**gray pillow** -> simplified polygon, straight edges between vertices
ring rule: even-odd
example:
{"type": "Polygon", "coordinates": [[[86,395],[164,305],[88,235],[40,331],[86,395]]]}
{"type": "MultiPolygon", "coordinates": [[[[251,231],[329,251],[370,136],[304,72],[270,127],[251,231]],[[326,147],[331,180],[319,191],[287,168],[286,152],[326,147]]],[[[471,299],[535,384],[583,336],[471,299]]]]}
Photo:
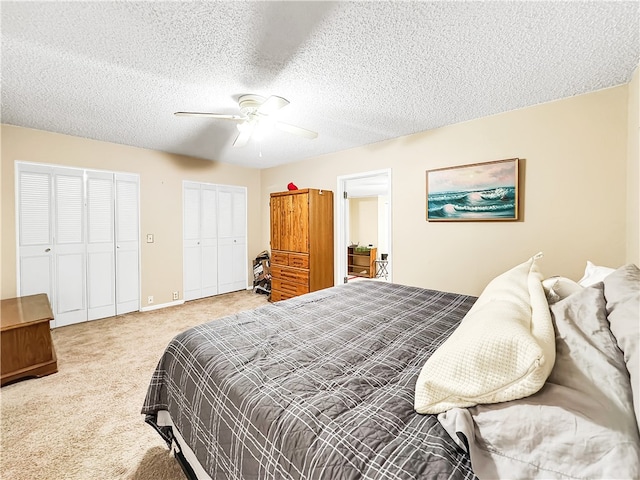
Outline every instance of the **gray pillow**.
{"type": "Polygon", "coordinates": [[[474,473],[481,479],[490,478],[564,479],[569,478],[640,478],[640,439],[636,426],[629,378],[623,355],[609,329],[603,283],[596,283],[550,306],[556,332],[556,363],[543,388],[529,397],[493,405],[480,405],[467,409],[455,408],[437,417],[455,441],[463,448],[468,448],[474,473]]]}
{"type": "Polygon", "coordinates": [[[633,396],[633,401],[637,425],[640,430],[640,348],[639,344],[640,330],[640,269],[632,263],[621,267],[604,279],[604,295],[606,299],[606,308],[611,330],[616,339],[618,346],[622,350],[630,379],[633,396]]]}

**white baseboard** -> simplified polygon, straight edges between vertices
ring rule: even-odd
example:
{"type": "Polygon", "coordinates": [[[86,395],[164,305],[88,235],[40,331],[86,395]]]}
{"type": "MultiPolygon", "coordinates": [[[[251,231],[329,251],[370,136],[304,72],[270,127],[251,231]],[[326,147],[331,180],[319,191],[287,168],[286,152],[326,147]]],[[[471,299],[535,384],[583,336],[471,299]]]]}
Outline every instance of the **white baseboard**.
{"type": "Polygon", "coordinates": [[[151,311],[155,310],[184,304],[186,302],[183,300],[178,300],[168,303],[155,305],[151,305],[141,308],[140,311],[143,312],[151,311]]]}

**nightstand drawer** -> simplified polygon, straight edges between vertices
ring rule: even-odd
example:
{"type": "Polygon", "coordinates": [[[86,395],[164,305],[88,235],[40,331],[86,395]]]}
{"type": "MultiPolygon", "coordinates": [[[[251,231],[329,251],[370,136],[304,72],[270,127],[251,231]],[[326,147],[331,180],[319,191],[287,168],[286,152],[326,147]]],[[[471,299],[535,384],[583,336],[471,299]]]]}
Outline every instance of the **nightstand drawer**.
{"type": "Polygon", "coordinates": [[[271,268],[272,279],[276,279],[302,284],[308,287],[309,281],[309,271],[307,270],[290,267],[284,267],[280,265],[272,265],[271,268]]]}

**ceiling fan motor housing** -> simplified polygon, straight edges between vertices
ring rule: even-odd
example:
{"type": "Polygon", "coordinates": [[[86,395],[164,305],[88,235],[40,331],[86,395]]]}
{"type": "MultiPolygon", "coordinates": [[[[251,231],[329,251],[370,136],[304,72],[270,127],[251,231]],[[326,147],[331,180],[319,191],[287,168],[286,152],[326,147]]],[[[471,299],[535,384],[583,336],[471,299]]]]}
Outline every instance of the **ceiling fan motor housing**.
{"type": "Polygon", "coordinates": [[[256,113],[256,112],[260,106],[265,101],[264,97],[256,95],[243,95],[239,97],[238,101],[241,113],[246,116],[249,116],[256,113]]]}

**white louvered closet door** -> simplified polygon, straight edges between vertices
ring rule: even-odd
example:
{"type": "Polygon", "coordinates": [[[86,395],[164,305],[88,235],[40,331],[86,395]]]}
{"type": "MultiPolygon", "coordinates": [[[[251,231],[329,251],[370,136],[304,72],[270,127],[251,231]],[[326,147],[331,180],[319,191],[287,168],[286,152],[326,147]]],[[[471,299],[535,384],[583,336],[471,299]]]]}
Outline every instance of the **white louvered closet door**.
{"type": "Polygon", "coordinates": [[[139,310],[140,287],[139,250],[139,179],[138,175],[115,173],[116,198],[115,208],[116,216],[115,228],[116,242],[116,311],[117,315],[139,310]]]}
{"type": "Polygon", "coordinates": [[[53,311],[57,327],[87,321],[86,287],[86,262],[84,191],[84,171],[80,170],[54,167],[53,173],[54,213],[54,300],[55,307],[53,311]]]}
{"type": "Polygon", "coordinates": [[[115,272],[115,261],[114,228],[115,224],[114,211],[114,173],[104,172],[88,171],[86,180],[87,236],[87,288],[88,320],[92,320],[116,315],[115,292],[116,283],[115,272]]]}
{"type": "MultiPolygon", "coordinates": [[[[53,310],[54,306],[53,285],[53,228],[51,220],[52,216],[52,180],[50,167],[33,166],[27,170],[18,165],[16,182],[17,186],[18,226],[18,266],[19,272],[18,295],[23,296],[46,293],[53,310]]],[[[52,326],[56,326],[53,320],[52,326]]]]}
{"type": "Polygon", "coordinates": [[[17,162],[16,197],[18,209],[18,296],[47,293],[54,315],[52,328],[139,310],[139,205],[138,194],[139,176],[133,175],[17,162]]]}
{"type": "Polygon", "coordinates": [[[202,254],[200,246],[200,233],[201,229],[200,222],[201,215],[200,184],[193,182],[183,182],[183,288],[185,301],[196,299],[202,297],[202,254]]]}
{"type": "Polygon", "coordinates": [[[218,232],[217,219],[218,215],[217,208],[217,188],[215,185],[203,184],[200,191],[201,206],[200,213],[200,225],[201,267],[202,271],[201,278],[201,296],[205,297],[218,294],[218,247],[217,230],[218,232]]]}
{"type": "Polygon", "coordinates": [[[218,261],[217,222],[217,185],[194,182],[183,182],[183,287],[185,300],[192,300],[218,294],[218,261]]]}
{"type": "Polygon", "coordinates": [[[220,186],[218,190],[218,287],[219,293],[224,293],[246,289],[248,264],[246,236],[246,218],[247,214],[246,201],[246,188],[242,187],[220,186]]]}

